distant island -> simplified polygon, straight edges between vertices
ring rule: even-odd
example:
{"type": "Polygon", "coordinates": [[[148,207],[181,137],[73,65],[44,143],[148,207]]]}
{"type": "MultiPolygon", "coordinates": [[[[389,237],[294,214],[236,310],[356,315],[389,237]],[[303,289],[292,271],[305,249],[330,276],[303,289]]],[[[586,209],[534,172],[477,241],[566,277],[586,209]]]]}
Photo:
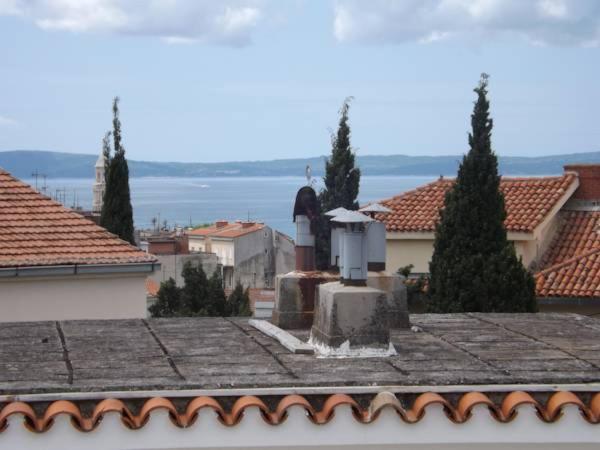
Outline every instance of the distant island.
{"type": "MultiPolygon", "coordinates": [[[[153,162],[129,160],[130,175],[134,177],[242,177],[265,176],[303,176],[307,165],[311,166],[313,176],[322,176],[324,171],[324,156],[308,158],[212,163],[153,162]]],[[[92,178],[97,155],[35,150],[0,151],[0,166],[20,178],[31,178],[33,172],[42,173],[51,178],[92,178]]],[[[357,154],[358,163],[363,175],[391,175],[418,176],[455,175],[462,155],[439,156],[377,155],[362,156],[357,154]]],[[[499,157],[500,173],[507,175],[542,175],[559,174],[563,172],[563,165],[569,163],[600,163],[600,151],[595,152],[566,154],[537,157],[499,157]]]]}

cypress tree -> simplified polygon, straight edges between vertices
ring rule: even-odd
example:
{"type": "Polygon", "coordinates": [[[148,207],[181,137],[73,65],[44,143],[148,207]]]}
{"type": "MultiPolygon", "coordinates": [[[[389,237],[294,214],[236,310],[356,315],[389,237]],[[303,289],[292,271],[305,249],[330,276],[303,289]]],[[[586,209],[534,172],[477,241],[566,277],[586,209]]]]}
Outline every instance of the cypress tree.
{"type": "Polygon", "coordinates": [[[219,270],[215,270],[208,281],[207,288],[207,294],[205,304],[205,311],[207,316],[227,316],[226,305],[227,306],[225,293],[223,287],[223,281],[219,270]]]}
{"type": "Polygon", "coordinates": [[[149,310],[152,317],[173,317],[181,314],[181,289],[177,287],[174,278],[169,278],[168,280],[161,283],[156,303],[150,306],[149,310]]]}
{"type": "Polygon", "coordinates": [[[322,214],[337,207],[343,207],[350,210],[358,210],[358,198],[360,179],[360,169],[355,166],[355,154],[351,146],[351,130],[348,122],[349,118],[348,114],[352,97],[347,97],[344,102],[339,112],[340,116],[337,133],[332,135],[332,152],[325,165],[324,189],[319,193],[319,200],[321,204],[321,215],[317,229],[316,242],[316,262],[319,269],[323,270],[329,268],[330,256],[330,226],[328,218],[322,214]]]}
{"type": "Polygon", "coordinates": [[[109,132],[103,140],[103,153],[109,156],[106,165],[105,176],[106,186],[100,220],[100,224],[105,228],[131,244],[135,245],[132,207],[130,197],[128,164],[125,155],[125,150],[121,142],[121,125],[118,106],[119,98],[115,97],[113,104],[113,129],[112,133],[114,146],[114,155],[110,156],[109,132]]]}
{"type": "Polygon", "coordinates": [[[530,312],[536,310],[533,276],[523,267],[521,260],[517,258],[513,244],[508,241],[504,223],[506,216],[504,198],[500,190],[497,158],[491,147],[492,120],[489,116],[489,102],[487,98],[488,76],[483,73],[479,84],[474,90],[477,96],[471,119],[472,131],[469,135],[469,153],[463,157],[455,184],[446,194],[444,207],[435,234],[434,252],[430,266],[430,311],[435,312],[466,312],[471,311],[494,312],[530,312]]]}
{"type": "Polygon", "coordinates": [[[249,292],[248,289],[244,290],[243,286],[238,282],[236,286],[230,295],[227,300],[228,307],[228,311],[230,316],[251,316],[252,314],[250,306],[249,292]]]}
{"type": "Polygon", "coordinates": [[[181,293],[182,309],[182,315],[187,316],[200,316],[207,315],[207,307],[206,302],[208,291],[208,280],[201,264],[194,265],[189,261],[184,264],[182,273],[184,280],[184,286],[181,293]]]}

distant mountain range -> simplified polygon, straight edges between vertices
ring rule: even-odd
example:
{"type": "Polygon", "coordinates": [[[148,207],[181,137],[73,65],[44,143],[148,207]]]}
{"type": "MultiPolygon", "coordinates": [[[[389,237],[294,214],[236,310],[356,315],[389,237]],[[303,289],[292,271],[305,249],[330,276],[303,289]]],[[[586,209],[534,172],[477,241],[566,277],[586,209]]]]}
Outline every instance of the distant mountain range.
{"type": "MultiPolygon", "coordinates": [[[[265,176],[303,176],[307,165],[311,166],[313,176],[323,176],[325,156],[317,157],[279,160],[212,163],[153,162],[129,160],[130,175],[134,177],[207,177],[265,176]]],[[[34,150],[0,151],[0,166],[20,178],[31,178],[33,172],[43,173],[51,178],[93,178],[97,155],[68,153],[34,150]]],[[[462,156],[457,155],[443,156],[433,156],[381,155],[363,156],[357,155],[357,161],[363,175],[455,175],[462,156]]],[[[574,163],[600,163],[600,151],[596,152],[567,154],[538,157],[503,157],[499,159],[500,173],[508,175],[546,175],[563,173],[563,164],[574,163]]]]}

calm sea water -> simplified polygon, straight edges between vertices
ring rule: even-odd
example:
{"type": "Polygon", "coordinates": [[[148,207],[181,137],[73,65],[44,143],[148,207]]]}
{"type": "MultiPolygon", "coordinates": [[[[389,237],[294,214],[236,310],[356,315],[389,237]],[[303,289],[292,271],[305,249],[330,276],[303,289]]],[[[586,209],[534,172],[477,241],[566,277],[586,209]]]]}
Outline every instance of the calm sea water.
{"type": "MultiPolygon", "coordinates": [[[[221,219],[248,219],[265,222],[272,227],[292,236],[295,232],[291,217],[296,191],[307,183],[304,177],[193,178],[162,178],[146,177],[130,179],[130,183],[135,225],[139,228],[149,228],[153,217],[160,217],[160,222],[167,221],[170,226],[206,223],[221,219]]],[[[433,180],[436,177],[384,176],[362,176],[359,197],[361,203],[384,199],[433,180]]],[[[67,206],[71,206],[76,202],[85,209],[91,209],[93,179],[48,179],[47,184],[47,194],[53,197],[58,196],[67,206]]],[[[319,179],[314,188],[321,188],[319,179]]],[[[35,180],[25,180],[34,186],[35,180]]]]}

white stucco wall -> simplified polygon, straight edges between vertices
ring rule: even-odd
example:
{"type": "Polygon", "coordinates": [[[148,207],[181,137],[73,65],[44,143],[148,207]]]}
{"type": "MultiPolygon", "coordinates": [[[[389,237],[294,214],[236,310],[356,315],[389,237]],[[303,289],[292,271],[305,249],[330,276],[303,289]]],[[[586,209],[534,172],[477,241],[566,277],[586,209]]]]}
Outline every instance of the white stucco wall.
{"type": "MultiPolygon", "coordinates": [[[[400,234],[392,235],[388,234],[386,241],[386,266],[388,271],[396,271],[398,268],[413,264],[412,273],[429,273],[429,265],[433,252],[433,246],[434,242],[433,237],[419,239],[412,235],[406,239],[402,239],[400,234]]],[[[551,220],[543,229],[539,230],[534,239],[531,235],[526,236],[509,233],[508,238],[514,243],[516,252],[518,257],[522,257],[523,264],[528,267],[540,259],[543,255],[555,234],[557,227],[557,220],[551,220]],[[527,239],[518,239],[523,237],[527,239]]]]}
{"type": "Polygon", "coordinates": [[[429,273],[429,264],[433,251],[433,240],[429,239],[387,239],[386,244],[386,270],[394,272],[400,268],[413,263],[414,268],[412,270],[413,273],[429,273]]]}
{"type": "Polygon", "coordinates": [[[0,322],[21,321],[91,319],[146,318],[146,297],[145,280],[147,273],[123,275],[75,275],[60,277],[49,277],[39,278],[29,277],[0,279],[0,322]]]}

